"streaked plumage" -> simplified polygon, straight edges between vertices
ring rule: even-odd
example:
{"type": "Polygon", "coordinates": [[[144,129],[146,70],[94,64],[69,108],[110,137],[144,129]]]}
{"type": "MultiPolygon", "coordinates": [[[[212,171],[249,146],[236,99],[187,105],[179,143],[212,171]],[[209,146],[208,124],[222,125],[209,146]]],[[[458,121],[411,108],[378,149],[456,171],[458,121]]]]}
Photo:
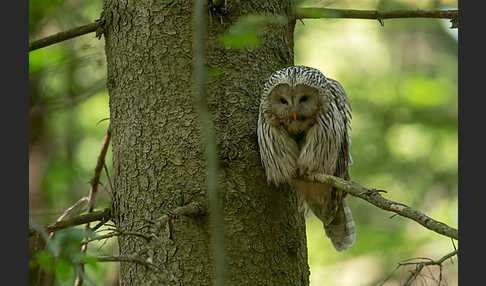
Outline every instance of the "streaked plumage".
{"type": "Polygon", "coordinates": [[[329,185],[307,181],[302,177],[318,173],[323,173],[349,179],[348,166],[353,162],[349,152],[350,140],[348,132],[350,128],[351,109],[343,88],[337,81],[325,77],[318,69],[302,66],[292,66],[277,71],[269,77],[263,88],[260,106],[257,132],[261,158],[266,174],[268,182],[277,185],[289,182],[296,190],[301,202],[301,210],[306,212],[308,206],[323,223],[325,231],[338,251],[345,250],[355,242],[355,227],[351,212],[344,199],[345,193],[336,189],[331,190],[329,185]]]}

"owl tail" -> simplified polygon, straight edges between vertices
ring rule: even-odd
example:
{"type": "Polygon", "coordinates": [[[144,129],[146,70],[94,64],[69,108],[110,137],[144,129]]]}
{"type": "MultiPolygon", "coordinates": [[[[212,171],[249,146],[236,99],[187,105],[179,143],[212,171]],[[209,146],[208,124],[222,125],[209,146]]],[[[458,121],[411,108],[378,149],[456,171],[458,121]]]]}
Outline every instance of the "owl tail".
{"type": "Polygon", "coordinates": [[[355,225],[351,211],[342,195],[333,196],[333,191],[335,195],[337,190],[330,191],[330,186],[328,185],[295,179],[293,183],[297,190],[299,201],[299,210],[306,215],[309,209],[322,221],[326,235],[329,237],[333,245],[337,251],[341,251],[345,250],[353,244],[356,238],[355,225]]]}
{"type": "Polygon", "coordinates": [[[331,222],[326,225],[323,223],[326,234],[330,239],[334,247],[337,251],[341,251],[345,250],[349,247],[355,242],[356,236],[355,229],[355,225],[350,208],[348,206],[345,200],[343,198],[340,205],[334,218],[331,222]]]}

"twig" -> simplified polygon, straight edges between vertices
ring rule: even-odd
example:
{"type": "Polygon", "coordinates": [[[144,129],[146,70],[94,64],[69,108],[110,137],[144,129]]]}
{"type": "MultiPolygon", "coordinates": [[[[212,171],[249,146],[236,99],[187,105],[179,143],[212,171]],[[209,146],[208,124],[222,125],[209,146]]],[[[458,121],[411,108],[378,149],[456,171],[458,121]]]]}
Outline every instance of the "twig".
{"type": "Polygon", "coordinates": [[[136,232],[124,232],[116,230],[107,234],[94,237],[86,240],[86,243],[91,243],[89,242],[96,241],[111,238],[116,236],[125,235],[129,235],[136,236],[140,237],[144,239],[145,239],[148,243],[151,239],[152,238],[142,233],[136,232]]]}
{"type": "Polygon", "coordinates": [[[457,250],[454,251],[448,254],[437,260],[433,260],[429,258],[420,258],[428,261],[416,262],[404,262],[398,263],[398,266],[411,265],[415,265],[416,267],[407,278],[407,279],[403,285],[405,286],[409,286],[417,277],[423,269],[426,266],[435,265],[439,267],[440,269],[438,286],[442,280],[442,263],[446,260],[458,254],[457,250]]]}
{"type": "Polygon", "coordinates": [[[160,270],[157,266],[152,263],[148,262],[139,257],[133,256],[105,256],[101,257],[96,257],[97,262],[126,262],[135,263],[154,268],[158,270],[160,270]]]}
{"type": "MultiPolygon", "coordinates": [[[[110,209],[106,207],[106,209],[99,211],[92,212],[87,214],[83,214],[69,219],[59,221],[41,228],[46,232],[51,233],[57,231],[74,226],[83,224],[96,221],[104,220],[110,218],[110,209]]],[[[29,228],[29,237],[39,231],[33,226],[29,228]]]]}
{"type": "Polygon", "coordinates": [[[56,34],[34,41],[29,44],[29,52],[38,49],[57,43],[76,37],[96,31],[100,26],[100,22],[96,22],[81,26],[65,31],[60,32],[56,34]]]}
{"type": "MultiPolygon", "coordinates": [[[[105,165],[105,159],[111,138],[111,130],[110,126],[108,126],[106,134],[103,140],[103,144],[98,158],[93,177],[90,181],[91,187],[89,192],[88,201],[88,205],[87,212],[90,213],[93,211],[95,198],[96,196],[98,185],[102,170],[105,165]]],[[[75,281],[75,286],[81,286],[83,281],[82,276],[78,275],[75,281]]],[[[87,243],[83,243],[81,248],[81,252],[85,253],[87,249],[87,243]]],[[[104,224],[107,220],[103,220],[95,227],[98,228],[104,224]]],[[[84,265],[82,262],[80,265],[80,271],[84,273],[84,265]]],[[[90,225],[88,221],[85,227],[86,229],[90,229],[90,225]]]]}
{"type": "Polygon", "coordinates": [[[151,222],[151,223],[155,223],[156,227],[155,228],[158,233],[164,225],[168,222],[169,216],[178,216],[182,215],[189,216],[195,216],[200,215],[204,213],[204,211],[200,203],[196,202],[193,202],[188,204],[174,209],[169,212],[171,214],[167,214],[160,217],[152,221],[151,222]]]}
{"type": "MultiPolygon", "coordinates": [[[[413,265],[417,264],[430,265],[439,265],[443,263],[446,260],[458,254],[458,250],[454,250],[441,258],[437,260],[433,260],[429,258],[412,258],[415,259],[419,259],[426,260],[428,261],[414,262],[401,262],[397,264],[401,265],[413,265]]],[[[412,259],[408,259],[407,261],[408,261],[412,259]]]]}
{"type": "Polygon", "coordinates": [[[98,157],[93,177],[90,181],[91,186],[88,198],[88,212],[92,212],[94,205],[94,201],[97,191],[97,189],[102,170],[105,163],[105,159],[111,138],[111,132],[110,125],[107,129],[107,130],[106,134],[103,140],[102,148],[98,157]]]}
{"type": "Polygon", "coordinates": [[[57,222],[61,221],[73,216],[78,215],[83,212],[86,202],[87,204],[88,198],[89,197],[83,197],[70,207],[64,211],[62,215],[57,219],[57,222]]]}
{"type": "Polygon", "coordinates": [[[423,226],[435,232],[446,236],[458,240],[458,230],[451,227],[443,223],[433,219],[419,211],[409,207],[407,205],[388,200],[381,196],[377,190],[369,189],[350,181],[346,181],[340,178],[328,175],[318,174],[307,178],[310,180],[329,184],[354,196],[363,199],[376,206],[382,209],[396,213],[401,216],[409,218],[417,222],[423,226]]]}
{"type": "MultiPolygon", "coordinates": [[[[411,271],[410,275],[409,275],[403,285],[410,285],[416,278],[420,273],[425,266],[435,265],[439,266],[440,270],[438,284],[439,286],[442,279],[442,263],[446,260],[453,257],[453,256],[457,255],[458,251],[456,250],[452,252],[439,259],[434,261],[433,259],[429,258],[419,257],[407,259],[401,262],[397,263],[397,265],[389,275],[377,285],[381,286],[385,284],[392,276],[394,272],[402,266],[411,265],[416,265],[415,269],[411,271]],[[425,260],[427,261],[411,262],[407,262],[413,260],[417,259],[425,260]]],[[[434,280],[436,278],[430,277],[434,280]]]]}
{"type": "Polygon", "coordinates": [[[224,217],[220,192],[220,187],[218,181],[219,175],[216,136],[212,120],[209,111],[207,99],[205,94],[207,81],[206,52],[206,15],[207,11],[205,6],[207,1],[193,0],[193,44],[194,60],[193,64],[194,72],[194,95],[196,99],[195,106],[200,121],[205,148],[205,155],[207,170],[207,194],[209,207],[210,233],[211,246],[214,270],[214,276],[212,285],[217,286],[225,285],[226,265],[226,259],[224,237],[224,217]]]}
{"type": "Polygon", "coordinates": [[[109,174],[105,161],[104,163],[104,167],[105,173],[107,177],[109,183],[111,195],[113,196],[114,193],[113,188],[112,182],[110,177],[109,174]]]}

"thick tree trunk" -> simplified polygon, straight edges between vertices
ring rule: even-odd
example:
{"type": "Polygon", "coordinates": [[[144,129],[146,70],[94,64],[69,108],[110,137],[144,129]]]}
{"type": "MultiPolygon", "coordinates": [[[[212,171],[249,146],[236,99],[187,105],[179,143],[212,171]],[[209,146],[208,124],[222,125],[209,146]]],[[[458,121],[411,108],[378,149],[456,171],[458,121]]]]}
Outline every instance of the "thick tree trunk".
{"type": "MultiPolygon", "coordinates": [[[[145,220],[160,217],[172,209],[196,201],[206,204],[206,175],[203,146],[198,119],[193,105],[191,24],[192,0],[130,1],[104,0],[106,51],[108,71],[114,169],[114,205],[115,225],[123,231],[144,231],[145,220]]],[[[209,21],[207,47],[208,67],[221,69],[224,74],[209,79],[207,92],[209,104],[216,128],[221,174],[220,184],[223,193],[228,271],[228,285],[307,285],[309,276],[304,219],[298,212],[295,192],[287,187],[279,189],[267,186],[259,157],[256,133],[257,113],[262,82],[274,71],[293,64],[293,22],[286,25],[270,25],[261,30],[265,42],[256,49],[232,50],[222,46],[218,38],[242,15],[252,13],[265,13],[285,15],[290,13],[290,0],[271,0],[267,1],[228,1],[227,14],[222,19],[215,15],[209,21]]],[[[196,217],[181,216],[171,219],[171,232],[168,226],[158,233],[158,242],[150,251],[140,252],[148,243],[138,236],[123,236],[119,238],[120,256],[138,255],[145,260],[153,250],[153,261],[159,270],[133,263],[121,262],[121,285],[210,285],[212,269],[207,215],[196,217]]]]}

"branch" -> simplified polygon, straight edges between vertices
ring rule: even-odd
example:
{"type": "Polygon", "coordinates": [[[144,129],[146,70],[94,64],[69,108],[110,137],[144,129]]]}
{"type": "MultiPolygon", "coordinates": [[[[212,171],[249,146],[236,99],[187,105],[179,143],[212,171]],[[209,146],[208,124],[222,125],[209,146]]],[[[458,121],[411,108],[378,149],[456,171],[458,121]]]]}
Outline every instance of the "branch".
{"type": "MultiPolygon", "coordinates": [[[[109,125],[107,129],[106,134],[103,140],[102,147],[99,155],[97,161],[93,177],[90,181],[91,187],[89,193],[87,205],[87,212],[90,213],[93,211],[95,198],[97,192],[99,181],[103,168],[105,165],[105,159],[111,138],[111,125],[109,125]]],[[[83,282],[82,276],[78,275],[75,281],[75,286],[81,286],[83,282]]],[[[85,253],[87,249],[87,243],[83,243],[81,248],[81,252],[85,253]]],[[[80,270],[82,274],[84,271],[84,263],[80,263],[80,270]]],[[[107,221],[101,221],[94,229],[98,228],[107,221]]],[[[88,221],[85,227],[86,229],[90,229],[90,225],[88,221]]]]}
{"type": "MultiPolygon", "coordinates": [[[[50,233],[61,230],[67,228],[83,224],[96,221],[108,220],[111,216],[111,212],[109,208],[100,211],[96,211],[91,213],[85,214],[80,215],[69,219],[58,221],[52,224],[48,225],[42,228],[47,232],[50,233]]],[[[37,232],[36,228],[29,227],[29,236],[31,236],[37,232]]]]}
{"type": "MultiPolygon", "coordinates": [[[[428,258],[414,258],[417,259],[422,259],[427,261],[417,262],[399,262],[398,264],[403,266],[404,265],[415,265],[419,264],[428,265],[439,265],[443,263],[446,260],[458,254],[458,250],[454,250],[441,258],[437,260],[433,260],[428,258]]],[[[411,259],[407,260],[405,261],[411,261],[409,260],[411,259]]]]}
{"type": "Polygon", "coordinates": [[[208,105],[206,94],[207,75],[206,58],[206,19],[207,9],[205,1],[197,0],[193,0],[193,23],[192,27],[193,31],[193,70],[194,77],[193,90],[195,98],[195,107],[200,121],[203,141],[205,148],[205,154],[207,174],[207,195],[209,207],[210,233],[210,239],[213,262],[213,266],[214,276],[212,285],[215,286],[225,285],[226,267],[226,258],[224,240],[224,214],[222,208],[222,201],[220,193],[220,188],[218,180],[219,177],[217,148],[215,131],[208,105]]]}
{"type": "Polygon", "coordinates": [[[440,270],[439,277],[439,281],[438,285],[440,285],[442,278],[442,263],[446,260],[458,254],[458,250],[456,250],[452,252],[439,259],[434,261],[434,260],[427,258],[421,258],[426,260],[428,261],[416,262],[403,262],[398,264],[398,267],[405,265],[414,265],[416,266],[415,270],[411,271],[411,273],[404,284],[404,286],[409,286],[416,278],[420,273],[425,266],[434,265],[439,266],[440,270]]]}
{"type": "MultiPolygon", "coordinates": [[[[458,10],[441,10],[437,11],[427,10],[404,10],[388,11],[366,10],[339,9],[319,8],[311,8],[297,7],[295,17],[297,19],[341,18],[368,19],[378,20],[381,24],[383,19],[402,18],[437,18],[450,19],[453,24],[452,28],[457,28],[458,14],[458,10]]],[[[96,22],[81,26],[65,31],[34,41],[29,44],[29,52],[35,50],[86,34],[97,31],[97,38],[102,32],[102,22],[98,20],[96,22]]],[[[213,4],[216,6],[220,5],[224,1],[217,0],[213,0],[213,4]]]]}
{"type": "Polygon", "coordinates": [[[97,31],[100,26],[101,28],[101,22],[97,21],[97,22],[92,23],[74,28],[69,30],[60,32],[56,34],[34,41],[29,44],[29,52],[38,49],[48,46],[76,37],[93,32],[97,31]]]}
{"type": "Polygon", "coordinates": [[[458,254],[457,248],[456,250],[452,252],[435,261],[429,258],[414,258],[408,259],[398,263],[397,265],[390,275],[378,284],[376,285],[382,286],[392,277],[393,273],[397,270],[402,266],[411,265],[415,265],[416,267],[414,271],[413,269],[403,285],[409,286],[416,278],[420,273],[425,266],[435,265],[438,266],[440,270],[439,275],[439,281],[438,285],[442,285],[440,283],[442,280],[442,263],[448,259],[458,254]],[[417,262],[407,262],[415,259],[419,259],[424,260],[417,262]]]}
{"type": "Polygon", "coordinates": [[[155,268],[155,269],[160,270],[157,266],[150,262],[146,261],[139,257],[133,256],[105,256],[101,257],[96,257],[97,262],[128,262],[135,263],[155,268]]]}
{"type": "Polygon", "coordinates": [[[388,11],[366,10],[339,9],[319,8],[312,8],[296,7],[295,16],[296,19],[309,19],[332,18],[368,19],[378,20],[383,25],[382,20],[386,19],[407,18],[435,18],[450,19],[453,24],[452,28],[457,28],[458,10],[439,10],[435,11],[431,10],[402,10],[388,11]]]}
{"type": "Polygon", "coordinates": [[[88,200],[88,197],[83,197],[74,204],[63,212],[63,213],[57,220],[57,222],[67,219],[73,216],[79,215],[80,213],[84,212],[85,206],[88,200]]]}
{"type": "Polygon", "coordinates": [[[162,228],[168,221],[170,217],[183,215],[186,216],[195,216],[203,214],[205,212],[202,207],[200,203],[196,202],[192,202],[188,204],[180,207],[178,207],[172,210],[167,214],[160,217],[150,222],[155,224],[155,225],[156,232],[159,232],[162,228]]]}
{"type": "Polygon", "coordinates": [[[94,202],[95,196],[97,192],[98,185],[102,170],[105,164],[105,159],[111,138],[111,129],[109,125],[106,133],[105,137],[104,137],[101,150],[97,160],[97,165],[96,165],[93,177],[90,181],[91,187],[89,194],[88,201],[88,212],[92,211],[94,206],[94,202]]]}
{"type": "Polygon", "coordinates": [[[86,243],[91,243],[89,242],[97,241],[110,238],[119,236],[124,235],[130,235],[140,237],[144,239],[148,242],[150,242],[151,239],[152,238],[142,233],[136,232],[124,232],[116,230],[107,234],[94,237],[86,240],[86,243]]]}
{"type": "Polygon", "coordinates": [[[393,212],[401,216],[409,218],[417,222],[423,226],[435,232],[457,240],[458,240],[458,230],[451,227],[441,222],[435,220],[417,210],[411,208],[404,204],[388,200],[384,198],[374,189],[368,189],[351,181],[347,181],[337,177],[327,175],[317,174],[319,175],[309,176],[308,179],[313,181],[317,181],[322,183],[326,183],[344,191],[356,197],[363,199],[376,206],[382,209],[393,212]]]}

